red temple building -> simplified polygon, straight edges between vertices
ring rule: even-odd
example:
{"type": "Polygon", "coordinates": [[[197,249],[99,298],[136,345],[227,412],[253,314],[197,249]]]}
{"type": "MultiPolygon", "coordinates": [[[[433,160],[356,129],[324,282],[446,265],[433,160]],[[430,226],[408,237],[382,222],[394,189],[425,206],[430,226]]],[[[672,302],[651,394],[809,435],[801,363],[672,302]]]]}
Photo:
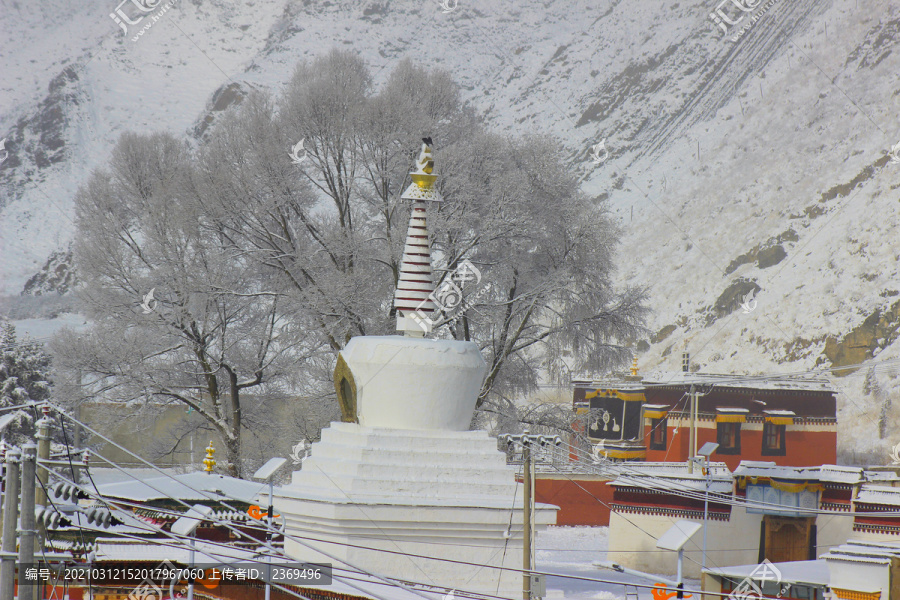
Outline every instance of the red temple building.
{"type": "Polygon", "coordinates": [[[696,395],[695,429],[697,438],[693,448],[701,448],[706,441],[720,444],[710,459],[723,462],[733,471],[741,461],[771,461],[780,466],[814,466],[836,462],[836,391],[826,379],[804,379],[774,380],[761,377],[692,373],[685,371],[659,373],[639,379],[633,367],[632,376],[610,381],[575,381],[573,402],[576,413],[590,412],[598,416],[588,427],[586,434],[600,454],[612,460],[663,462],[686,462],[691,455],[691,427],[692,393],[696,395]]]}
{"type": "MultiPolygon", "coordinates": [[[[682,371],[657,373],[641,377],[633,365],[630,375],[608,380],[574,380],[573,409],[578,418],[572,428],[587,435],[594,456],[614,462],[639,462],[685,466],[690,456],[707,442],[717,442],[719,446],[709,459],[734,472],[742,462],[764,462],[779,467],[816,467],[837,462],[836,391],[827,380],[810,378],[772,379],[768,377],[695,373],[690,372],[687,356],[682,371]],[[691,444],[692,392],[697,400],[693,418],[696,440],[691,444]]],[[[556,522],[568,525],[609,525],[614,486],[608,485],[615,475],[572,450],[567,465],[554,464],[536,474],[536,500],[560,506],[556,522]]],[[[836,484],[822,498],[837,510],[850,504],[849,491],[836,484]]]]}

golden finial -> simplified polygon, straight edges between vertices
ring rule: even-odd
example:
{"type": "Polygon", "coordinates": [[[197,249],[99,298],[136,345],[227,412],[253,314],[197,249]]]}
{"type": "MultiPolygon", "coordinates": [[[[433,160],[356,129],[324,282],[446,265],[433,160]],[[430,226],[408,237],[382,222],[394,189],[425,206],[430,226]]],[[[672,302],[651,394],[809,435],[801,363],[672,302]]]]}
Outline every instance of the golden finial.
{"type": "Polygon", "coordinates": [[[633,376],[637,376],[638,372],[637,359],[636,357],[633,357],[633,362],[631,368],[631,375],[633,376]]]}
{"type": "Polygon", "coordinates": [[[437,176],[433,174],[434,168],[434,162],[432,146],[432,141],[430,137],[425,137],[423,141],[419,154],[416,160],[416,169],[410,174],[413,182],[420,188],[424,190],[430,190],[432,187],[437,176]]]}
{"type": "Polygon", "coordinates": [[[216,461],[213,456],[216,450],[213,446],[213,442],[214,441],[210,440],[209,445],[206,449],[206,455],[202,462],[204,465],[204,472],[211,473],[216,464],[216,461]]]}

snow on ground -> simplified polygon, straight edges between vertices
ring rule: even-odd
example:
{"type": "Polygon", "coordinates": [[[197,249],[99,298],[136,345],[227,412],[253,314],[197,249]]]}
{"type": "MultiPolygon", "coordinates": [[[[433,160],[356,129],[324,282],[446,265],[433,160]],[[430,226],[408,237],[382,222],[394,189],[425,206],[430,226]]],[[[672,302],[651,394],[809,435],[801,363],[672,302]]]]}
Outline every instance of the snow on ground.
{"type": "MultiPolygon", "coordinates": [[[[536,568],[541,571],[598,579],[619,583],[601,583],[556,577],[547,577],[547,598],[561,598],[583,600],[614,600],[626,598],[625,584],[653,585],[654,581],[645,580],[594,566],[593,563],[606,560],[609,543],[609,527],[551,527],[538,533],[536,543],[536,568]]],[[[652,599],[651,590],[629,587],[628,592],[638,591],[640,599],[652,599]]],[[[699,580],[685,580],[685,588],[690,589],[699,589],[699,580]]]]}
{"type": "Polygon", "coordinates": [[[52,319],[43,319],[42,318],[15,320],[11,321],[15,327],[17,338],[21,341],[26,337],[36,341],[46,342],[58,331],[66,327],[76,330],[87,328],[87,321],[85,317],[81,315],[72,313],[66,313],[52,319]]]}

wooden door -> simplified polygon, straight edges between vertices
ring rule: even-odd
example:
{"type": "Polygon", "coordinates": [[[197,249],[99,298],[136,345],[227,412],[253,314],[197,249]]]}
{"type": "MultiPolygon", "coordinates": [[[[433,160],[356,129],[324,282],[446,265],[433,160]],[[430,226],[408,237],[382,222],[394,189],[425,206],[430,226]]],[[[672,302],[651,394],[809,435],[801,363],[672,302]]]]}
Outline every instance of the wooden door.
{"type": "Polygon", "coordinates": [[[774,563],[780,562],[801,561],[809,560],[809,551],[810,537],[814,520],[810,518],[780,517],[768,515],[764,517],[765,527],[765,558],[774,563]]]}

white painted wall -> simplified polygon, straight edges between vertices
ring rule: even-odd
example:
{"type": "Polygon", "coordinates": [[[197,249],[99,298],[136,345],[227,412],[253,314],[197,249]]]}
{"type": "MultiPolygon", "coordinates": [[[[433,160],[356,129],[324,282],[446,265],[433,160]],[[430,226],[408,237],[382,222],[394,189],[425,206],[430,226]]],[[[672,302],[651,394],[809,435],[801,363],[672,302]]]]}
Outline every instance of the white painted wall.
{"type": "Polygon", "coordinates": [[[353,338],[340,353],[352,372],[357,388],[357,405],[359,422],[362,426],[428,430],[438,429],[460,431],[468,430],[485,372],[486,364],[476,344],[472,342],[427,339],[398,336],[363,336],[353,338]]]}
{"type": "MultiPolygon", "coordinates": [[[[627,513],[623,514],[612,512],[610,520],[610,541],[609,560],[634,569],[666,575],[674,575],[676,571],[676,553],[656,550],[655,539],[664,533],[679,518],[627,513]]],[[[709,521],[707,566],[714,567],[757,564],[762,515],[747,513],[745,509],[733,507],[730,520],[726,522],[709,521]]],[[[850,538],[869,541],[897,541],[900,536],[856,532],[852,531],[852,517],[847,513],[821,514],[817,517],[817,558],[831,548],[846,543],[850,538]]],[[[685,573],[687,577],[699,578],[702,542],[702,529],[687,546],[685,554],[685,573]]],[[[703,519],[688,519],[701,524],[703,519]]]]}
{"type": "MultiPolygon", "coordinates": [[[[612,512],[610,519],[610,542],[608,559],[627,567],[647,572],[672,576],[676,574],[678,553],[656,549],[656,540],[679,520],[686,517],[676,517],[612,512]]],[[[708,525],[708,536],[707,567],[715,567],[757,563],[760,532],[761,516],[748,514],[742,509],[732,509],[731,519],[726,522],[709,520],[708,525]]],[[[702,554],[702,528],[685,547],[684,577],[699,579],[702,554]]],[[[687,519],[700,524],[702,519],[687,519]]]]}
{"type": "Polygon", "coordinates": [[[830,575],[830,587],[859,592],[868,593],[881,592],[881,598],[888,599],[890,595],[890,566],[886,564],[869,564],[859,561],[845,561],[829,559],[828,564],[830,575]]]}
{"type": "Polygon", "coordinates": [[[857,538],[859,534],[854,534],[852,530],[853,517],[851,512],[840,513],[836,511],[832,514],[822,514],[818,515],[816,520],[817,532],[817,543],[816,557],[820,556],[828,551],[832,548],[845,543],[851,538],[857,538]]]}
{"type": "MultiPolygon", "coordinates": [[[[522,485],[515,482],[515,468],[507,465],[505,455],[497,450],[497,440],[483,431],[420,430],[375,428],[345,423],[334,423],[322,432],[322,440],[312,446],[312,455],[304,460],[302,470],[294,472],[291,484],[282,488],[275,499],[275,510],[285,517],[288,534],[303,539],[285,540],[286,553],[298,559],[336,562],[308,546],[322,550],[369,571],[409,581],[418,581],[463,590],[497,594],[518,598],[521,594],[521,575],[510,570],[498,581],[500,570],[452,563],[436,559],[447,559],[520,569],[522,565],[522,485]],[[406,557],[396,552],[419,554],[432,559],[406,557]]],[[[535,517],[537,531],[555,523],[557,506],[538,504],[535,517]]]]}

